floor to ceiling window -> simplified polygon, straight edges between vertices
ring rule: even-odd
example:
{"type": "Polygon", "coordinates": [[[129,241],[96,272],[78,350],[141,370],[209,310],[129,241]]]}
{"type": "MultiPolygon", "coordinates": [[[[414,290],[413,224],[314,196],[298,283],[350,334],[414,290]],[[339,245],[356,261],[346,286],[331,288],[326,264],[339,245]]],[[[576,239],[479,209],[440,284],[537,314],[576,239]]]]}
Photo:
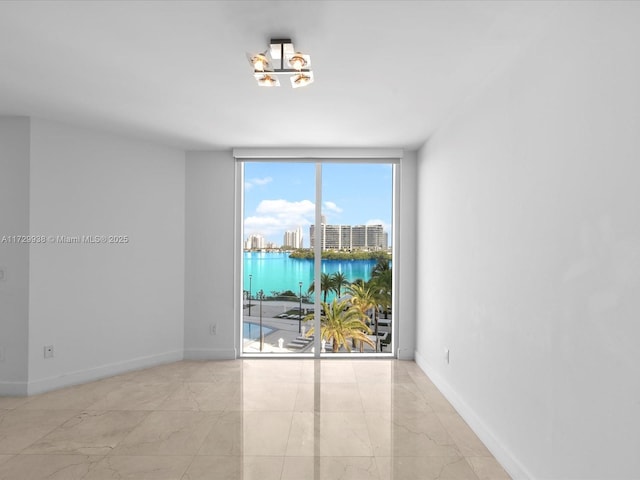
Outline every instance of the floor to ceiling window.
{"type": "Polygon", "coordinates": [[[393,225],[394,165],[390,163],[275,161],[241,161],[242,187],[242,255],[240,276],[242,297],[241,351],[243,355],[294,356],[393,355],[393,256],[394,230],[393,225]]]}
{"type": "Polygon", "coordinates": [[[242,353],[311,353],[314,340],[306,335],[310,323],[306,317],[313,312],[313,293],[314,266],[313,257],[298,258],[293,255],[298,252],[309,252],[308,228],[313,222],[315,212],[315,166],[309,163],[245,162],[244,170],[243,256],[242,260],[243,278],[242,353]]]}

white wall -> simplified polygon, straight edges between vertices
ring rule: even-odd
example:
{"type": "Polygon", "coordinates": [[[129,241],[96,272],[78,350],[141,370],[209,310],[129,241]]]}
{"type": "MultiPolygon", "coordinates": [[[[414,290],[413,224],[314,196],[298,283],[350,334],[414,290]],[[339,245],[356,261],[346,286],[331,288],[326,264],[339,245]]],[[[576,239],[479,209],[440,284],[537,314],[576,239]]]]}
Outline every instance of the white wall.
{"type": "Polygon", "coordinates": [[[395,263],[401,268],[396,269],[396,280],[397,284],[395,306],[398,330],[397,355],[399,359],[410,360],[414,359],[416,326],[417,306],[415,301],[416,295],[416,256],[416,186],[417,156],[415,151],[405,151],[400,166],[400,186],[398,198],[399,206],[399,234],[398,262],[395,263]]]}
{"type": "Polygon", "coordinates": [[[186,167],[186,249],[184,351],[185,359],[230,359],[236,357],[235,336],[238,326],[235,317],[236,298],[234,286],[235,224],[235,163],[232,153],[228,152],[188,152],[186,167]],[[211,323],[217,324],[216,335],[210,335],[211,323]]]}
{"type": "MultiPolygon", "coordinates": [[[[234,235],[236,229],[235,214],[235,198],[236,164],[231,151],[213,152],[188,152],[186,171],[186,258],[185,295],[185,359],[221,359],[234,358],[240,353],[236,351],[239,328],[235,319],[238,314],[239,298],[235,286],[235,265],[234,256],[240,245],[234,235]],[[212,322],[217,325],[216,335],[209,334],[212,322]]],[[[401,188],[399,200],[402,218],[400,226],[401,244],[400,257],[402,264],[398,305],[398,318],[402,319],[401,330],[398,336],[398,347],[402,359],[413,359],[415,344],[415,305],[413,301],[415,289],[415,190],[416,152],[406,152],[401,165],[401,188]]]]}
{"type": "Polygon", "coordinates": [[[418,301],[427,308],[418,325],[416,358],[510,471],[517,477],[568,479],[640,478],[640,192],[640,29],[640,4],[607,2],[584,4],[569,2],[557,11],[556,23],[513,66],[472,99],[419,152],[418,179],[418,301]],[[450,365],[444,362],[443,348],[450,347],[450,365]]]}
{"type": "Polygon", "coordinates": [[[6,236],[29,235],[29,136],[30,128],[29,119],[16,117],[1,117],[0,122],[0,359],[0,395],[25,395],[27,391],[27,372],[28,364],[27,351],[28,317],[29,247],[28,243],[12,243],[12,239],[1,239],[6,236]]]}
{"type": "Polygon", "coordinates": [[[30,254],[29,331],[29,392],[33,393],[55,387],[83,381],[139,367],[182,358],[184,309],[185,154],[181,151],[41,120],[31,119],[30,231],[32,235],[65,236],[100,235],[127,235],[127,244],[60,244],[32,245],[30,254]],[[54,345],[54,359],[44,359],[43,349],[44,345],[54,345]]]}

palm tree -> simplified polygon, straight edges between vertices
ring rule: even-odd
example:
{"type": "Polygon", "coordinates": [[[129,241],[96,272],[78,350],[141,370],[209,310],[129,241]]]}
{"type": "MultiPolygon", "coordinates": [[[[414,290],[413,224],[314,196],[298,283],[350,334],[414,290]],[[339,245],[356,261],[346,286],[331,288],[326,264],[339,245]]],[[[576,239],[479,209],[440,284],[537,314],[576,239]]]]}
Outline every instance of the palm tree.
{"type": "Polygon", "coordinates": [[[391,306],[392,300],[391,271],[390,271],[376,277],[373,277],[368,283],[375,295],[378,304],[384,312],[386,318],[388,318],[388,311],[391,306]]]}
{"type": "Polygon", "coordinates": [[[388,311],[391,306],[392,300],[392,270],[388,259],[378,259],[377,262],[372,271],[372,276],[371,283],[374,285],[379,297],[379,303],[382,307],[386,318],[388,318],[388,311]]]}
{"type": "Polygon", "coordinates": [[[374,334],[378,337],[378,310],[380,306],[386,309],[391,303],[391,289],[386,286],[383,276],[372,278],[370,281],[359,284],[352,283],[348,290],[352,296],[351,301],[352,305],[359,310],[368,321],[374,325],[374,334]],[[368,312],[372,310],[372,317],[369,317],[368,312]]]}
{"type": "Polygon", "coordinates": [[[368,286],[370,287],[375,305],[373,314],[374,332],[377,337],[378,335],[379,328],[378,319],[378,310],[381,306],[385,311],[385,315],[388,308],[391,304],[391,290],[387,288],[381,277],[374,277],[368,282],[368,286]]]}
{"type": "Polygon", "coordinates": [[[387,272],[391,271],[391,267],[390,264],[389,259],[385,258],[378,258],[374,267],[372,271],[372,277],[375,277],[385,272],[387,272]]]}
{"type": "MultiPolygon", "coordinates": [[[[375,317],[375,308],[377,307],[377,303],[375,295],[375,292],[368,283],[362,282],[355,282],[348,286],[347,290],[351,296],[350,301],[351,305],[360,313],[360,317],[362,321],[368,324],[372,323],[368,313],[371,309],[374,309],[374,319],[375,317]]],[[[362,352],[362,343],[360,346],[362,352]]]]}
{"type": "MultiPolygon", "coordinates": [[[[349,307],[347,300],[339,301],[335,298],[331,304],[322,301],[322,306],[323,312],[321,316],[321,338],[328,342],[332,341],[332,352],[337,353],[343,345],[348,352],[352,350],[348,340],[354,340],[366,343],[375,349],[375,345],[366,335],[372,333],[370,329],[361,319],[361,314],[355,307],[349,307]]],[[[314,327],[311,327],[305,335],[309,336],[313,335],[314,327]]],[[[304,320],[308,320],[312,317],[308,315],[304,320]]]]}
{"type": "MultiPolygon", "coordinates": [[[[327,299],[328,292],[334,289],[333,284],[332,277],[326,273],[321,273],[321,291],[323,294],[323,302],[326,303],[327,299]]],[[[315,282],[312,282],[308,289],[308,293],[313,293],[315,290],[315,282]]]]}
{"type": "Polygon", "coordinates": [[[336,293],[339,299],[341,296],[342,286],[348,286],[349,283],[345,275],[341,272],[335,272],[331,277],[332,285],[333,289],[336,293]]]}
{"type": "Polygon", "coordinates": [[[369,285],[365,283],[355,283],[355,282],[348,286],[347,290],[351,296],[350,301],[353,307],[359,311],[362,319],[370,323],[371,320],[367,313],[377,305],[375,299],[374,293],[369,285]]]}

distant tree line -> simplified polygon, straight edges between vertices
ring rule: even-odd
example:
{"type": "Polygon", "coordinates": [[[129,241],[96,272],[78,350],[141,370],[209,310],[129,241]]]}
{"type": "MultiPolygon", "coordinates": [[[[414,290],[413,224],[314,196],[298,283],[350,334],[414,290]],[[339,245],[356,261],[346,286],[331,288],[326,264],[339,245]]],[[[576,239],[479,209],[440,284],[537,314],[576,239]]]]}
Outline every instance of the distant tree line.
{"type": "MultiPolygon", "coordinates": [[[[325,250],[321,252],[322,259],[331,260],[391,260],[391,254],[385,251],[363,251],[365,250],[347,251],[325,250]]],[[[299,249],[292,252],[289,256],[290,258],[301,259],[314,259],[314,251],[311,249],[299,249]]]]}

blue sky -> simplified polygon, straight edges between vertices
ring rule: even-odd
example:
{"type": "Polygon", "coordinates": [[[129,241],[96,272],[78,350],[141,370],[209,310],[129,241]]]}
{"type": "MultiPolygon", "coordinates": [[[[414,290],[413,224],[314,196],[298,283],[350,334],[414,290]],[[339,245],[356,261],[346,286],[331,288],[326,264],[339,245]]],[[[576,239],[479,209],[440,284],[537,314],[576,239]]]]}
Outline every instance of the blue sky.
{"type": "MultiPolygon", "coordinates": [[[[280,245],[285,231],[302,226],[305,247],[309,246],[309,225],[314,223],[315,197],[315,163],[246,162],[244,176],[245,181],[244,202],[244,238],[254,233],[263,235],[266,239],[280,245]]],[[[323,212],[329,224],[357,225],[362,224],[383,224],[389,233],[392,219],[392,166],[388,164],[360,164],[324,163],[323,168],[323,212]]]]}

